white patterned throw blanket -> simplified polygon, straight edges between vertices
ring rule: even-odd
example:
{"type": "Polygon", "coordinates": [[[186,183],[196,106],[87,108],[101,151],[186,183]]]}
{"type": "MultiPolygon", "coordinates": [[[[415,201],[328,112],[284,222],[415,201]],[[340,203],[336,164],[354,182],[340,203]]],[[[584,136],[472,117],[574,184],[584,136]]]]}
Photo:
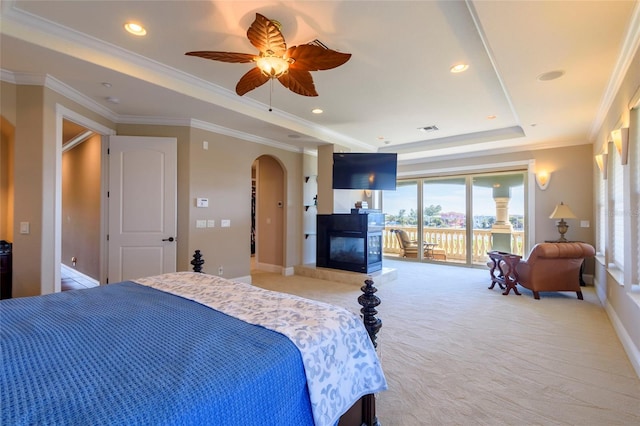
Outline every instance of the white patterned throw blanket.
{"type": "Polygon", "coordinates": [[[254,325],[258,325],[285,335],[296,345],[302,355],[315,425],[320,426],[336,424],[340,416],[363,395],[387,390],[387,384],[374,348],[363,324],[359,317],[345,309],[287,294],[265,290],[245,283],[236,282],[211,275],[189,272],[178,272],[134,280],[134,282],[189,299],[254,325]]]}

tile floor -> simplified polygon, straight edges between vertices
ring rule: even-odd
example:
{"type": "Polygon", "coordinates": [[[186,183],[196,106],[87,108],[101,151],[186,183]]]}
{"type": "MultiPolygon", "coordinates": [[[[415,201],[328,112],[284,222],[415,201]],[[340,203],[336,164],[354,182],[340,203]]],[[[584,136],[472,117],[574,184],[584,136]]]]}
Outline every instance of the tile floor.
{"type": "Polygon", "coordinates": [[[63,291],[79,289],[84,289],[94,287],[100,284],[97,281],[85,275],[80,273],[73,269],[66,266],[67,265],[61,265],[61,290],[63,291]]]}

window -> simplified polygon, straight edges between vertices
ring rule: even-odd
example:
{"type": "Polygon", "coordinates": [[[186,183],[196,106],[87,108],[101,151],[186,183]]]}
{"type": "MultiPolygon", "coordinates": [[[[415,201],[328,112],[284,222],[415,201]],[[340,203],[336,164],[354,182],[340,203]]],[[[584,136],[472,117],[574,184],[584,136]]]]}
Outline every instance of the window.
{"type": "Polygon", "coordinates": [[[624,240],[625,236],[624,227],[624,199],[625,195],[623,177],[623,167],[620,161],[620,156],[615,148],[612,145],[609,150],[609,168],[608,172],[609,190],[609,224],[611,231],[611,249],[609,260],[610,265],[624,271],[624,240]]]}
{"type": "Polygon", "coordinates": [[[597,194],[596,204],[597,208],[596,213],[597,228],[596,241],[596,248],[598,255],[605,255],[606,240],[607,210],[606,185],[607,181],[603,179],[602,173],[599,173],[597,180],[596,178],[597,194]]]}

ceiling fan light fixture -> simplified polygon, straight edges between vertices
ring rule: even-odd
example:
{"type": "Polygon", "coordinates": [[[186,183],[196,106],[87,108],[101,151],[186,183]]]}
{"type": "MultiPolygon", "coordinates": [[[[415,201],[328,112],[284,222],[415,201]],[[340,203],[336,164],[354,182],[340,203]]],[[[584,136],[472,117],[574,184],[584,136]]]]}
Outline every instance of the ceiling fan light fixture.
{"type": "Polygon", "coordinates": [[[290,62],[281,57],[275,56],[261,56],[256,60],[256,64],[263,74],[264,75],[270,78],[277,78],[288,72],[290,62]]]}
{"type": "Polygon", "coordinates": [[[247,37],[252,45],[260,51],[258,55],[246,53],[215,51],[193,51],[184,53],[189,56],[195,56],[207,59],[231,63],[253,63],[257,65],[241,77],[236,86],[236,92],[240,97],[252,90],[276,79],[286,88],[300,95],[313,97],[318,96],[310,71],[315,71],[332,69],[342,65],[350,59],[351,54],[336,51],[324,48],[314,44],[304,44],[287,48],[286,42],[281,32],[277,21],[267,19],[264,15],[256,13],[256,18],[247,31],[247,37]]]}

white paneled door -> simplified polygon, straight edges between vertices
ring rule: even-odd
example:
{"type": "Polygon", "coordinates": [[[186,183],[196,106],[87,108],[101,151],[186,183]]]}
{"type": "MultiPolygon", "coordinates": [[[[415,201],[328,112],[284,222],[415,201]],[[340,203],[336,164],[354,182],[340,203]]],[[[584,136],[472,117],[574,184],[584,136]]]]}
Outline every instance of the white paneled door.
{"type": "Polygon", "coordinates": [[[108,281],[111,283],[176,271],[176,202],[177,180],[177,138],[110,136],[109,173],[109,200],[108,281]]]}

